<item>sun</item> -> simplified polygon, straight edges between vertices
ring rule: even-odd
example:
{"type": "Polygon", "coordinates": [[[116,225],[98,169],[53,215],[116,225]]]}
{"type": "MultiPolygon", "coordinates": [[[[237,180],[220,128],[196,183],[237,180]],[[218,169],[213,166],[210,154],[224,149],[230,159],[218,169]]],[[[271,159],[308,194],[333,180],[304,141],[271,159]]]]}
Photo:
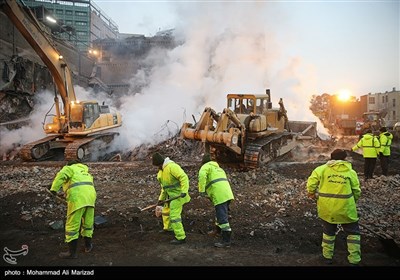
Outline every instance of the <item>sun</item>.
{"type": "Polygon", "coordinates": [[[338,91],[338,99],[341,101],[345,102],[349,100],[351,95],[351,94],[350,90],[346,89],[345,89],[338,91]]]}

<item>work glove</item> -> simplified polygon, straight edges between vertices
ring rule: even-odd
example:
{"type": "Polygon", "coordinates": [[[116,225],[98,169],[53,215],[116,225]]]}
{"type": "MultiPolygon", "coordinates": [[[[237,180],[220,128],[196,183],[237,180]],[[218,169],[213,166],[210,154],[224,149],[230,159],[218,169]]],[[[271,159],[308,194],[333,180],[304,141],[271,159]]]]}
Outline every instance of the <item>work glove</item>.
{"type": "Polygon", "coordinates": [[[157,206],[155,209],[155,216],[157,217],[161,217],[163,208],[162,206],[157,206]]]}
{"type": "Polygon", "coordinates": [[[317,197],[316,193],[308,193],[307,197],[308,195],[308,198],[312,199],[316,199],[317,197]]]}

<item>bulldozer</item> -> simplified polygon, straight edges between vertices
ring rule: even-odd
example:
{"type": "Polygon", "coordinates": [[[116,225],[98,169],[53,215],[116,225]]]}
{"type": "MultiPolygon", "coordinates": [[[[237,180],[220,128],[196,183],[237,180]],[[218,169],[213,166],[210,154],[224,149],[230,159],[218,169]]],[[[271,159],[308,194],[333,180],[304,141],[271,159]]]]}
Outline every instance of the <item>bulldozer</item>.
{"type": "Polygon", "coordinates": [[[366,131],[371,130],[375,135],[379,135],[379,130],[380,128],[385,126],[385,121],[384,119],[387,114],[387,110],[382,110],[380,111],[372,111],[363,113],[363,119],[362,134],[366,133],[366,131]]]}
{"type": "MultiPolygon", "coordinates": [[[[266,89],[266,94],[227,94],[227,107],[220,113],[209,107],[205,108],[198,122],[194,124],[184,122],[181,128],[180,137],[184,139],[202,141],[205,145],[205,150],[210,153],[213,158],[222,163],[237,163],[243,165],[248,169],[254,169],[275,159],[291,151],[297,144],[299,133],[291,131],[286,109],[281,98],[278,103],[280,107],[276,108],[272,108],[270,89],[266,89]]],[[[306,130],[310,130],[309,126],[306,130]]]]}
{"type": "Polygon", "coordinates": [[[43,129],[48,136],[33,142],[23,145],[19,154],[24,161],[38,161],[58,157],[61,153],[64,160],[85,160],[92,159],[101,150],[107,149],[114,138],[119,133],[110,130],[122,126],[121,113],[112,111],[110,107],[104,103],[100,105],[97,101],[92,100],[86,101],[80,101],[75,94],[74,89],[72,74],[67,62],[59,52],[50,35],[46,33],[41,24],[29,8],[14,0],[0,0],[0,9],[10,20],[38,55],[50,71],[55,85],[54,98],[55,113],[51,122],[44,125],[43,129]],[[58,100],[60,96],[62,103],[58,100]]]}

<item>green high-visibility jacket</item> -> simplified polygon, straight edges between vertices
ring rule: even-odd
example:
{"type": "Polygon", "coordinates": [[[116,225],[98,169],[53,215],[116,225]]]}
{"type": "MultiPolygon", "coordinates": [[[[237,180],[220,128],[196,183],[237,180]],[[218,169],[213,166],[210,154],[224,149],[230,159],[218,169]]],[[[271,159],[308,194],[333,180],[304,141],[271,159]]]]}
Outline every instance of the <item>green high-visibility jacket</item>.
{"type": "Polygon", "coordinates": [[[94,187],[93,178],[89,172],[89,168],[86,165],[79,163],[68,166],[65,166],[58,172],[53,181],[52,185],[50,189],[52,191],[58,192],[61,187],[66,195],[66,200],[68,205],[67,210],[67,215],[69,215],[76,210],[84,207],[89,206],[94,207],[96,199],[96,191],[94,187]]]}
{"type": "Polygon", "coordinates": [[[378,138],[376,137],[371,133],[365,133],[355,146],[352,147],[352,150],[355,151],[362,147],[363,151],[363,157],[366,158],[377,158],[380,148],[380,143],[378,138]]]}
{"type": "Polygon", "coordinates": [[[318,193],[317,197],[317,206],[318,216],[322,219],[333,224],[344,224],[358,221],[358,216],[356,207],[356,203],[361,194],[360,184],[357,174],[352,168],[351,163],[343,160],[331,160],[324,164],[314,169],[308,179],[307,184],[307,191],[310,193],[318,193]]]}
{"type": "Polygon", "coordinates": [[[185,172],[178,164],[171,160],[167,157],[164,161],[162,169],[158,171],[157,175],[157,179],[162,187],[160,195],[158,200],[163,200],[181,195],[183,192],[187,195],[183,198],[179,198],[178,201],[185,203],[190,201],[190,197],[188,193],[189,189],[189,178],[185,172]]]}
{"type": "Polygon", "coordinates": [[[198,188],[200,193],[206,192],[208,197],[210,198],[214,206],[225,202],[229,200],[233,200],[234,196],[225,172],[215,161],[210,161],[201,166],[199,171],[198,180],[198,188]]]}
{"type": "Polygon", "coordinates": [[[385,156],[390,156],[391,152],[391,147],[393,136],[390,132],[384,132],[379,135],[379,139],[381,147],[380,148],[380,152],[385,156]]]}

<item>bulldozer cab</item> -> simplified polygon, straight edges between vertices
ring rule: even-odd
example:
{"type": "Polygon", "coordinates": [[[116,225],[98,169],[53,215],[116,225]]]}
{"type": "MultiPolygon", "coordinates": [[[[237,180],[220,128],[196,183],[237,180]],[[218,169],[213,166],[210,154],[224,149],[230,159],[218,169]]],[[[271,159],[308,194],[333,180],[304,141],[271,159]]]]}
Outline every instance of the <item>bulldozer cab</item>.
{"type": "Polygon", "coordinates": [[[264,95],[260,96],[247,94],[227,94],[227,107],[231,110],[237,114],[251,114],[249,113],[258,114],[264,114],[267,109],[268,104],[269,100],[268,96],[264,95]]]}

